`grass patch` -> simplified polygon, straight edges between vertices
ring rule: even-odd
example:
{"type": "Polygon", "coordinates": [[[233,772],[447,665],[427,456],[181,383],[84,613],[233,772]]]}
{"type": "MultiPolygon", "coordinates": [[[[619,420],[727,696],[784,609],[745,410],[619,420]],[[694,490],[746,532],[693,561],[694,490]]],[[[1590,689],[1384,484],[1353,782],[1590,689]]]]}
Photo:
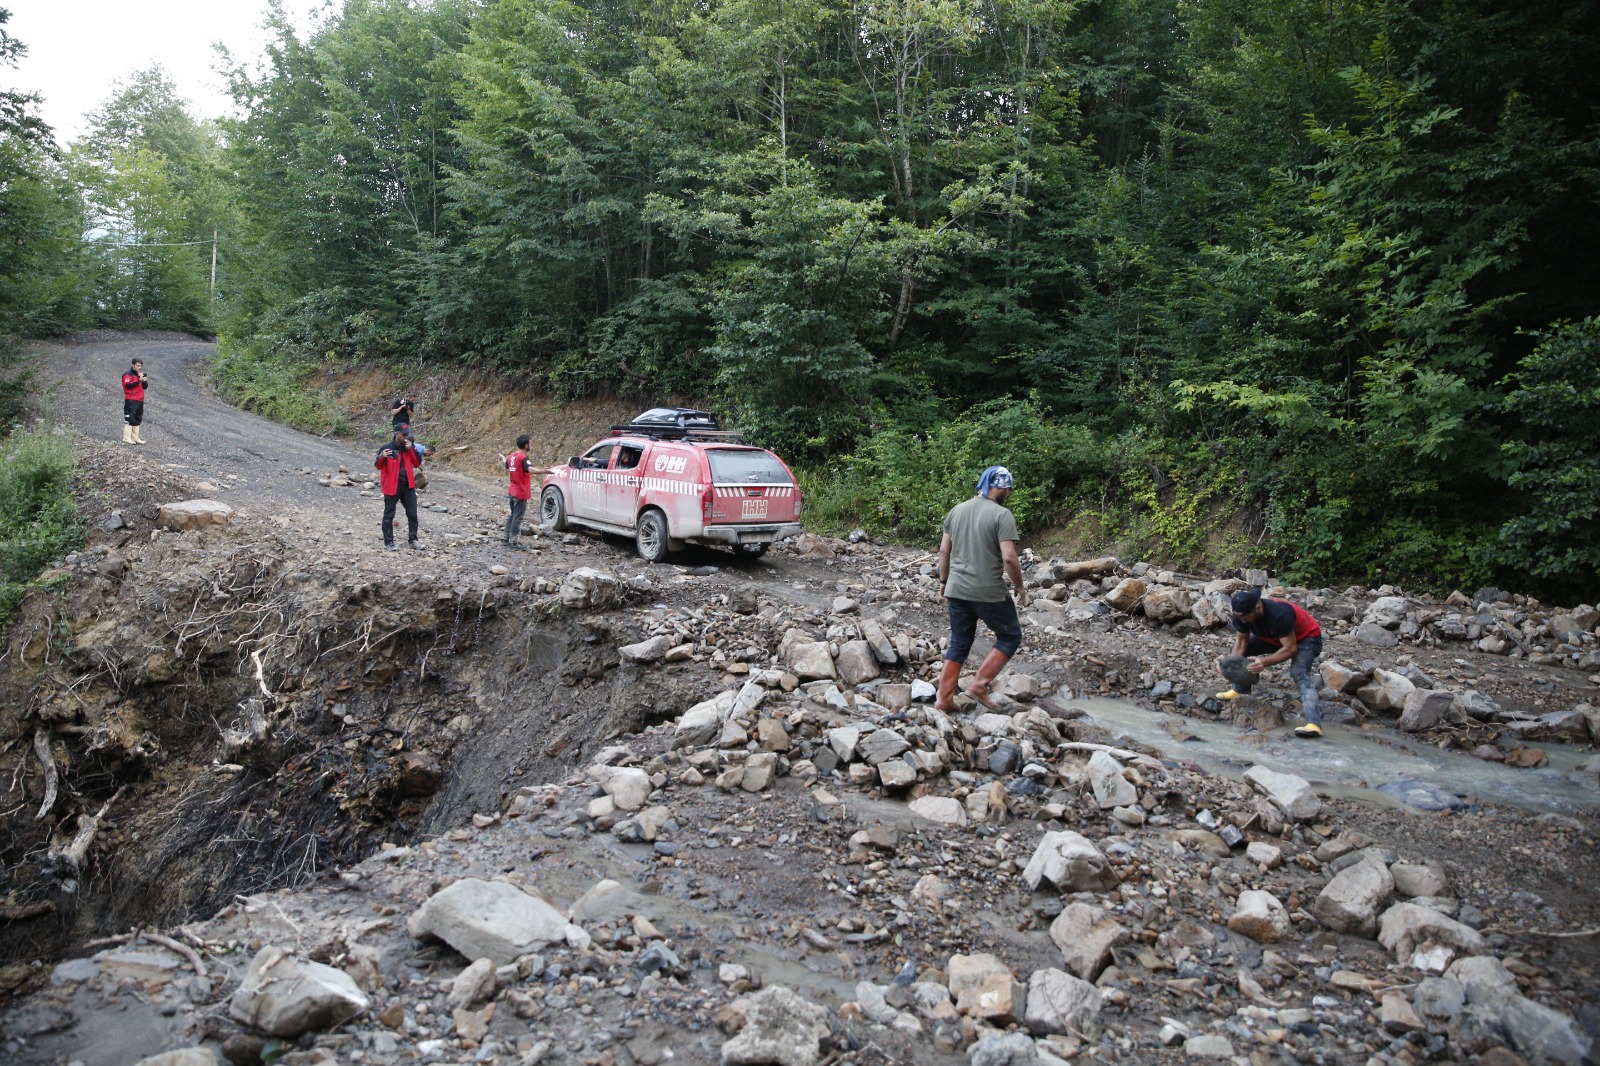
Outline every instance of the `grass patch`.
{"type": "Polygon", "coordinates": [[[310,376],[318,367],[317,362],[270,348],[258,341],[238,341],[220,337],[210,363],[212,380],[222,398],[231,404],[302,431],[323,435],[349,433],[350,427],[347,413],[325,393],[308,384],[310,376]]]}
{"type": "Polygon", "coordinates": [[[82,544],[83,528],[72,492],[77,454],[66,431],[42,427],[14,430],[0,446],[0,629],[8,624],[29,586],[45,568],[82,544]]]}

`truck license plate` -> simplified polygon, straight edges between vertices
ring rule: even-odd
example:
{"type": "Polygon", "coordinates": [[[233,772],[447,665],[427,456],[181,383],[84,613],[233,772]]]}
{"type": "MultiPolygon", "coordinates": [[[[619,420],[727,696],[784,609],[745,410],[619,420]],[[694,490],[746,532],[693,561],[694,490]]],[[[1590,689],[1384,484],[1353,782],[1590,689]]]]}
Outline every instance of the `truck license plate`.
{"type": "Polygon", "coordinates": [[[765,518],[768,514],[768,501],[764,499],[747,499],[742,502],[742,518],[765,518]]]}

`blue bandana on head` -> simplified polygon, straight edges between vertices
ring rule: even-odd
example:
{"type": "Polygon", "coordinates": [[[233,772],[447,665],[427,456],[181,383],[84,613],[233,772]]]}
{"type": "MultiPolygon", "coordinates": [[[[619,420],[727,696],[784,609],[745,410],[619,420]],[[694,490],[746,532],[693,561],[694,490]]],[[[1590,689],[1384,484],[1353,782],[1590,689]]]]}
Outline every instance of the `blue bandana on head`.
{"type": "Polygon", "coordinates": [[[990,466],[983,471],[977,483],[976,495],[985,496],[993,488],[1011,489],[1014,484],[1012,475],[1008,469],[1002,466],[990,466]]]}

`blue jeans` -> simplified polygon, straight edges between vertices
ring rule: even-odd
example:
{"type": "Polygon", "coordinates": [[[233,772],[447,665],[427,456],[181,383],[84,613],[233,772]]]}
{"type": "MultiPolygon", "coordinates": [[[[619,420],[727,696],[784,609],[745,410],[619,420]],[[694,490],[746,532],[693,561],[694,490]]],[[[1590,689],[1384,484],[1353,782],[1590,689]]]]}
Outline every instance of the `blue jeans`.
{"type": "MultiPolygon", "coordinates": [[[[1313,670],[1313,664],[1322,652],[1322,637],[1310,637],[1297,643],[1296,651],[1289,664],[1289,672],[1299,691],[1303,708],[1303,717],[1309,723],[1321,725],[1318,691],[1320,687],[1320,673],[1313,670]]],[[[1278,647],[1255,638],[1250,638],[1245,651],[1246,656],[1271,655],[1282,649],[1278,647]]],[[[1247,694],[1252,685],[1235,684],[1235,690],[1247,694]]]]}
{"type": "Polygon", "coordinates": [[[528,502],[529,501],[508,495],[509,507],[510,511],[505,529],[505,540],[508,544],[515,542],[519,534],[522,521],[528,502]]]}
{"type": "Polygon", "coordinates": [[[982,620],[995,635],[995,649],[1008,656],[1013,655],[1021,644],[1022,631],[1014,602],[1009,597],[1003,601],[983,602],[946,597],[951,633],[951,639],[943,657],[946,661],[965,662],[976,634],[977,623],[982,620]]]}

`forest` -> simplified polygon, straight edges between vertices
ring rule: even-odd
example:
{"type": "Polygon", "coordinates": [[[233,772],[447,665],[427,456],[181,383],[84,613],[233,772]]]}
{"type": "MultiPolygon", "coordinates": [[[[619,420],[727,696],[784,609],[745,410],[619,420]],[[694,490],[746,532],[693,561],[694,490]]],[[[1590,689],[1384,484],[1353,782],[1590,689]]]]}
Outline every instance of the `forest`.
{"type": "MultiPolygon", "coordinates": [[[[818,526],[924,539],[985,463],[1005,462],[1019,477],[1013,507],[1030,531],[1188,566],[1268,565],[1290,580],[1506,588],[1592,603],[1600,584],[1600,5],[1544,0],[744,0],[346,0],[303,32],[275,6],[263,55],[223,57],[238,112],[219,121],[194,117],[159,67],[131,75],[77,142],[59,145],[25,93],[0,93],[0,331],[14,340],[94,327],[184,329],[219,336],[218,378],[246,400],[295,391],[317,368],[370,360],[481,367],[560,396],[675,397],[713,406],[798,467],[818,526]]],[[[0,11],[0,63],[20,50],[0,11]]]]}

